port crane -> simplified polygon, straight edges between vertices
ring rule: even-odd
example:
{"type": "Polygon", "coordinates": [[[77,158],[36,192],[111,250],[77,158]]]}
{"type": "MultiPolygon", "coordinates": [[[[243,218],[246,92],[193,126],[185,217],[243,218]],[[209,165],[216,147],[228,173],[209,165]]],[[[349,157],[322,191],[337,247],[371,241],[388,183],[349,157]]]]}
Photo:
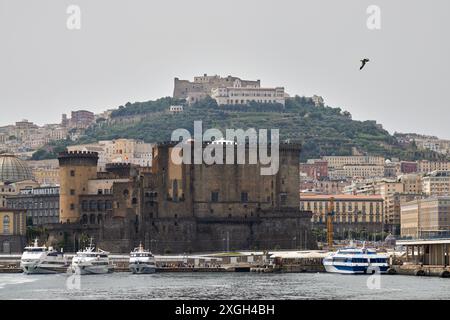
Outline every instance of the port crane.
{"type": "Polygon", "coordinates": [[[332,250],[333,246],[333,235],[334,237],[333,228],[333,219],[335,214],[334,207],[334,197],[331,197],[327,208],[327,215],[326,219],[327,223],[327,238],[328,246],[329,250],[332,250]]]}

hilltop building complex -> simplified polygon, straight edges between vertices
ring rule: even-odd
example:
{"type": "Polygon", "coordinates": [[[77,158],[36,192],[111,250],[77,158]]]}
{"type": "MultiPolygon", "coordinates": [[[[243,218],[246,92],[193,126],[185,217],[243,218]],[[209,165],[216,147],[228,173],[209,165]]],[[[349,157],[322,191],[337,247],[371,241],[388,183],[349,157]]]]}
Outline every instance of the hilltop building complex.
{"type": "Polygon", "coordinates": [[[286,95],[283,87],[269,88],[261,87],[260,80],[244,80],[233,76],[221,77],[217,75],[211,76],[205,75],[195,77],[193,82],[186,80],[174,79],[174,88],[173,97],[177,99],[184,99],[190,104],[209,96],[216,100],[218,105],[233,104],[240,104],[245,105],[251,102],[268,103],[278,103],[284,105],[286,95]]]}

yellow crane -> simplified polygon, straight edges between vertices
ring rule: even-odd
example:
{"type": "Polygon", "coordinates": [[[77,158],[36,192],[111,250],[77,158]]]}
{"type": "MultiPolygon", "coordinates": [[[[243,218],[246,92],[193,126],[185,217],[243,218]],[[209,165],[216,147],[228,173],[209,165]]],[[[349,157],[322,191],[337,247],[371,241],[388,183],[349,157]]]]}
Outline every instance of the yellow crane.
{"type": "Polygon", "coordinates": [[[335,214],[334,209],[334,197],[331,197],[328,205],[327,212],[327,238],[329,250],[332,250],[333,246],[333,219],[335,214]]]}

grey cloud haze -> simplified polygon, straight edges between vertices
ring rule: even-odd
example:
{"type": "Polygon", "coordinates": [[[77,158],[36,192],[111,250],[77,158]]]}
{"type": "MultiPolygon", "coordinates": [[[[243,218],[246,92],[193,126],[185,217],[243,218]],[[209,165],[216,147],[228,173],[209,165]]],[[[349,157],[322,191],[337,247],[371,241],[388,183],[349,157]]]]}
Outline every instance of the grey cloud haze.
{"type": "Polygon", "coordinates": [[[0,126],[25,118],[41,124],[59,121],[62,113],[81,108],[99,112],[128,102],[143,101],[173,94],[173,77],[189,79],[203,73],[226,75],[230,74],[249,79],[261,79],[263,86],[284,85],[288,93],[308,96],[318,94],[323,96],[327,104],[350,111],[356,120],[374,119],[390,131],[427,133],[450,139],[450,131],[446,121],[450,116],[447,94],[450,90],[449,34],[450,26],[450,2],[446,0],[422,1],[390,0],[329,0],[309,1],[287,0],[190,0],[115,1],[109,0],[0,0],[0,105],[2,112],[0,126]],[[382,28],[376,32],[366,28],[366,9],[371,3],[381,7],[382,28]],[[71,3],[81,7],[81,30],[71,31],[66,28],[66,9],[71,3]],[[359,72],[359,60],[365,56],[372,60],[359,72]]]}

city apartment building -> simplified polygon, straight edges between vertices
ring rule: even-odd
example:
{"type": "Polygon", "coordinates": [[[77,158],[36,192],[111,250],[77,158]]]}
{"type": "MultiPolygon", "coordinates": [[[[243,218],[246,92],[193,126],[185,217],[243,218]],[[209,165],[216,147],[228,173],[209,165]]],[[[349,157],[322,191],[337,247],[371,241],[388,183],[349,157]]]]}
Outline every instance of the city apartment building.
{"type": "Polygon", "coordinates": [[[342,171],[345,177],[350,178],[356,177],[361,178],[379,178],[384,177],[385,173],[385,169],[384,166],[376,165],[368,165],[360,164],[358,165],[345,165],[342,167],[342,171]]]}
{"type": "Polygon", "coordinates": [[[401,236],[404,237],[421,238],[431,236],[435,236],[444,233],[444,234],[450,231],[450,196],[439,196],[423,199],[419,199],[401,204],[401,236]]]}
{"type": "Polygon", "coordinates": [[[332,179],[319,180],[308,178],[309,177],[303,178],[301,175],[300,180],[300,188],[301,192],[305,193],[318,194],[342,194],[345,188],[350,182],[346,180],[330,180],[332,179]]]}
{"type": "Polygon", "coordinates": [[[115,140],[106,140],[91,144],[70,146],[67,148],[69,152],[96,152],[98,155],[98,167],[99,171],[104,171],[107,163],[128,163],[143,167],[151,167],[152,163],[152,150],[153,144],[143,142],[132,139],[117,139],[115,140]]]}
{"type": "Polygon", "coordinates": [[[335,169],[342,168],[346,165],[369,165],[384,166],[385,162],[384,157],[376,156],[325,156],[321,159],[328,161],[328,167],[335,169]]]}
{"type": "Polygon", "coordinates": [[[310,159],[305,163],[301,163],[300,166],[300,171],[301,173],[305,173],[307,177],[318,180],[322,180],[328,177],[328,165],[327,161],[319,159],[310,159]]]}
{"type": "Polygon", "coordinates": [[[63,123],[64,121],[64,117],[68,122],[68,126],[72,128],[84,129],[95,123],[95,117],[94,113],[86,110],[80,110],[76,111],[72,111],[71,114],[71,119],[67,119],[64,114],[63,117],[63,123]]]}
{"type": "Polygon", "coordinates": [[[334,209],[335,214],[333,218],[335,233],[346,239],[350,232],[358,232],[363,231],[369,233],[381,232],[383,230],[384,218],[384,211],[383,198],[379,195],[320,195],[300,194],[300,210],[312,211],[313,215],[312,220],[313,225],[319,228],[325,228],[328,208],[331,198],[334,198],[334,209]]]}
{"type": "Polygon", "coordinates": [[[428,173],[434,171],[450,171],[450,162],[444,161],[437,161],[421,160],[417,162],[417,171],[421,173],[428,173]]]}
{"type": "Polygon", "coordinates": [[[401,161],[400,164],[400,171],[405,174],[414,173],[418,171],[418,163],[413,161],[401,161]]]}
{"type": "Polygon", "coordinates": [[[434,171],[425,175],[422,179],[422,192],[430,196],[446,196],[450,195],[450,171],[434,171]]]}
{"type": "Polygon", "coordinates": [[[411,194],[421,194],[422,192],[422,175],[418,174],[407,174],[399,176],[399,181],[403,183],[403,192],[411,194]]]}

